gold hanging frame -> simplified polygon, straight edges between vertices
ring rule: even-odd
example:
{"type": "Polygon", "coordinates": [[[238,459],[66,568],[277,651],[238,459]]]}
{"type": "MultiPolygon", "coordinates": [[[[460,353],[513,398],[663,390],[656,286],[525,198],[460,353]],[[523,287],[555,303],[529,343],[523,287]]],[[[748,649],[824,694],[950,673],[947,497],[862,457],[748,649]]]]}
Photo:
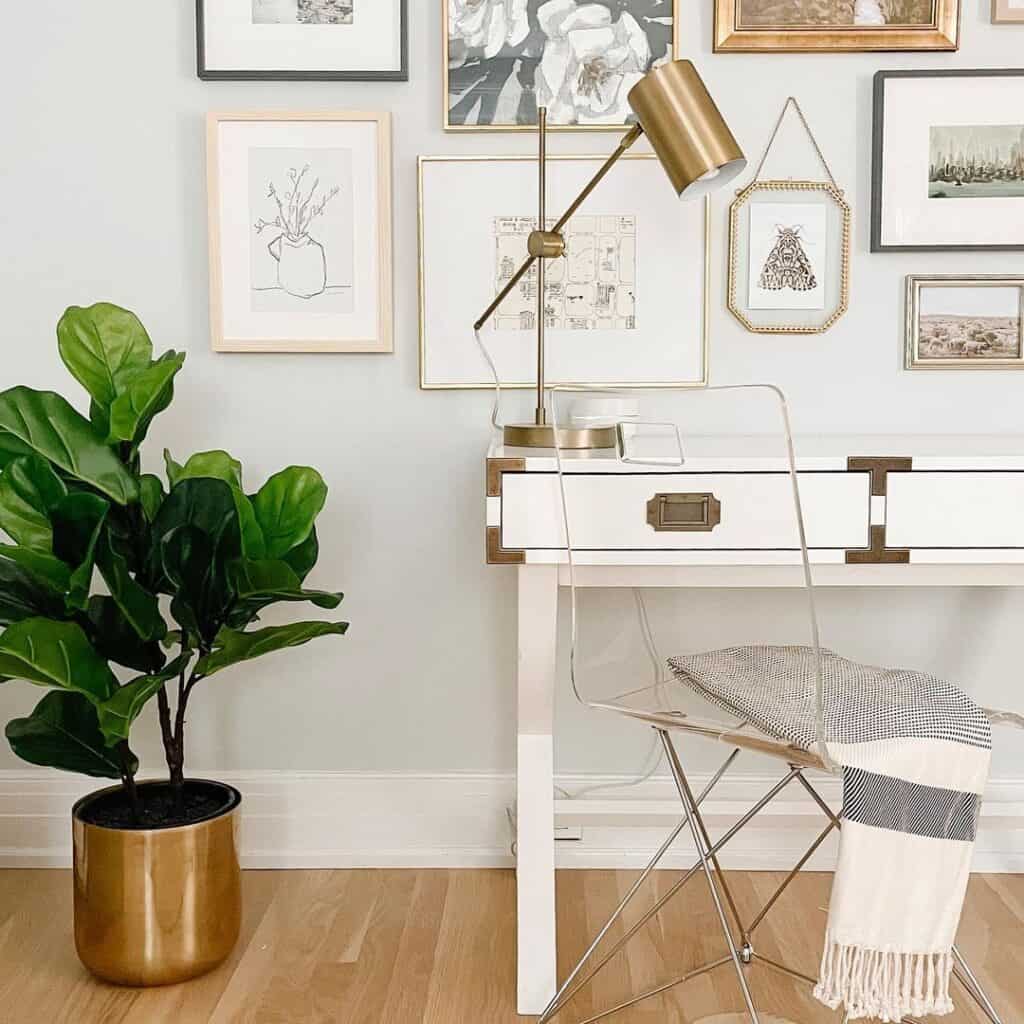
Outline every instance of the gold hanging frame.
{"type": "MultiPolygon", "coordinates": [[[[739,191],[730,207],[729,224],[729,254],[727,304],[732,315],[750,332],[764,334],[820,334],[826,332],[847,312],[849,305],[852,213],[843,191],[838,185],[796,98],[791,96],[787,98],[757,167],[753,180],[739,191]],[[749,302],[740,302],[740,254],[746,251],[741,240],[741,220],[745,210],[748,214],[752,198],[761,193],[776,194],[790,192],[805,196],[810,193],[823,195],[837,212],[840,229],[838,284],[834,301],[830,304],[827,298],[820,322],[807,323],[774,321],[759,322],[752,317],[749,302]],[[825,172],[828,180],[761,179],[761,173],[790,107],[795,110],[825,172]]],[[[747,229],[747,244],[749,248],[749,223],[747,229]]]]}

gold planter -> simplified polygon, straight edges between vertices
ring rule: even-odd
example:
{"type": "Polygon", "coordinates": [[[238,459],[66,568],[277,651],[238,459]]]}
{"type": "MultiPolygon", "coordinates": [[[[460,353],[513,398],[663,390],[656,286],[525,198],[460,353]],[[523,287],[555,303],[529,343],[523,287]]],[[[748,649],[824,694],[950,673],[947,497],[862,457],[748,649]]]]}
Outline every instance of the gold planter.
{"type": "MultiPolygon", "coordinates": [[[[92,803],[110,790],[104,790],[80,800],[73,809],[75,942],[80,960],[92,973],[111,983],[132,986],[155,986],[183,982],[211,970],[228,957],[238,939],[241,917],[241,881],[236,838],[240,793],[219,783],[204,783],[224,791],[224,809],[212,817],[192,825],[162,829],[119,829],[90,824],[81,819],[92,803]]],[[[142,783],[139,790],[167,783],[142,783]]]]}

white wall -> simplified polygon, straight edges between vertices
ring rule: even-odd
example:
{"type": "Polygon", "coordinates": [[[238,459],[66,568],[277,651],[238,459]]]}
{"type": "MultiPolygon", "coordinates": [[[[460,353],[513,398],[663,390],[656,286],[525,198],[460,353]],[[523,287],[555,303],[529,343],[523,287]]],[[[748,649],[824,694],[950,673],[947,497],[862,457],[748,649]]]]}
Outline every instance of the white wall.
{"type": "MultiPolygon", "coordinates": [[[[0,45],[6,97],[0,181],[3,323],[0,387],[20,383],[75,392],[56,355],[53,327],[65,305],[109,299],[137,310],[159,346],[185,348],[190,355],[174,407],[157,422],[147,456],[154,467],[165,443],[177,454],[223,446],[242,459],[253,482],[291,461],[319,466],[331,486],[316,583],[345,589],[351,633],[218,679],[197,696],[191,722],[191,763],[205,769],[508,771],[513,763],[514,571],[483,565],[483,461],[489,396],[481,393],[421,393],[417,387],[416,157],[420,154],[530,152],[530,138],[493,135],[446,137],[441,130],[440,0],[411,0],[411,80],[406,84],[201,83],[195,78],[193,3],[115,0],[87,4],[37,0],[7,13],[0,45]],[[395,116],[395,209],[396,353],[392,356],[214,356],[208,346],[204,114],[211,109],[347,109],[391,109],[395,116]]],[[[772,338],[747,334],[726,314],[722,300],[726,196],[715,199],[713,380],[775,380],[789,390],[799,430],[808,433],[1024,433],[1023,377],[1012,373],[908,374],[900,371],[902,278],[909,272],[1024,272],[1021,253],[869,255],[871,76],[876,68],[1009,66],[1022,63],[1024,28],[989,26],[989,0],[965,0],[962,51],[948,55],[712,56],[710,0],[682,0],[684,54],[695,59],[746,151],[758,155],[786,95],[798,95],[855,213],[853,296],[850,314],[825,337],[772,338]]],[[[1006,591],[826,593],[823,598],[828,642],[855,656],[920,665],[963,680],[987,700],[1023,703],[1017,652],[1024,597],[1006,591]]],[[[641,760],[647,738],[629,725],[586,719],[566,704],[560,708],[558,755],[561,772],[626,772],[641,760]]],[[[723,614],[785,620],[798,612],[795,595],[695,594],[695,629],[723,614]]],[[[28,711],[41,692],[17,683],[0,691],[0,721],[28,711]]],[[[554,151],[605,152],[612,136],[555,138],[554,151]]],[[[160,768],[155,730],[150,722],[137,745],[149,770],[160,768]]],[[[1019,747],[1006,747],[997,773],[1024,777],[1019,747]]],[[[4,748],[0,769],[20,765],[4,748]]]]}

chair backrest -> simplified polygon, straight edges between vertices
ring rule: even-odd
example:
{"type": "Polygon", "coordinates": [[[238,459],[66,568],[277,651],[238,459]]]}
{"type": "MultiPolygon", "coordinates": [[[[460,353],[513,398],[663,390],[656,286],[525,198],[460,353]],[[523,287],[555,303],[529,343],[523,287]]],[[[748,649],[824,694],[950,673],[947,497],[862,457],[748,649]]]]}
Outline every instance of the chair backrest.
{"type": "MultiPolygon", "coordinates": [[[[803,716],[813,727],[818,756],[831,767],[825,740],[821,651],[811,565],[792,431],[785,396],[773,385],[646,390],[565,386],[551,387],[552,418],[557,440],[554,456],[565,544],[565,574],[571,601],[570,674],[575,698],[589,707],[619,710],[658,723],[658,715],[680,714],[668,704],[681,698],[663,655],[690,655],[708,650],[777,645],[795,649],[813,686],[803,716]],[[806,595],[794,614],[792,600],[751,636],[758,618],[731,613],[737,592],[708,589],[751,566],[779,566],[806,595]],[[574,450],[565,427],[614,423],[617,448],[600,452],[574,450]],[[631,593],[601,589],[621,563],[659,569],[639,574],[646,584],[631,593]],[[694,614],[693,585],[710,598],[694,614]]],[[[706,724],[708,733],[723,735],[736,729],[736,715],[728,722],[716,717],[706,724]]]]}

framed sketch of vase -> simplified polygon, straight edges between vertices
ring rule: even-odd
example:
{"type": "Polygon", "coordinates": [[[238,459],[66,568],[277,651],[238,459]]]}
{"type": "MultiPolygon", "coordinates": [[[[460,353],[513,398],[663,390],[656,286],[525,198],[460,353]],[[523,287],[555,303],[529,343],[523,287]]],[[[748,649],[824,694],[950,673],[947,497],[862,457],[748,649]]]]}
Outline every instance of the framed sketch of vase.
{"type": "Polygon", "coordinates": [[[222,352],[392,352],[391,122],[389,113],[211,113],[208,117],[208,172],[211,322],[213,349],[222,352]]]}
{"type": "MultiPolygon", "coordinates": [[[[626,156],[565,226],[566,256],[547,261],[545,288],[546,368],[549,382],[640,387],[701,386],[707,382],[708,287],[710,278],[708,202],[678,202],[654,154],[626,156]]],[[[419,160],[420,296],[420,385],[426,390],[494,387],[489,365],[474,342],[472,324],[526,257],[528,236],[536,221],[536,160],[530,157],[430,157],[419,160]]],[[[502,387],[529,388],[536,379],[536,273],[528,273],[484,327],[483,334],[502,387]]],[[[601,156],[557,156],[548,158],[548,198],[552,211],[565,209],[605,160],[601,156]]]]}
{"type": "Polygon", "coordinates": [[[874,87],[873,191],[871,251],[984,250],[1024,250],[1024,69],[945,70],[876,72],[874,87]]]}
{"type": "Polygon", "coordinates": [[[408,77],[407,0],[196,0],[197,74],[203,80],[279,80],[407,81],[408,77]]]}
{"type": "Polygon", "coordinates": [[[630,112],[626,97],[630,89],[653,67],[672,60],[679,52],[679,6],[684,0],[441,0],[443,13],[443,93],[444,129],[450,131],[526,131],[536,126],[538,106],[547,106],[550,130],[614,130],[628,123],[630,112]]]}
{"type": "Polygon", "coordinates": [[[715,0],[715,52],[850,52],[873,51],[956,51],[959,45],[960,0],[715,0]]]}

